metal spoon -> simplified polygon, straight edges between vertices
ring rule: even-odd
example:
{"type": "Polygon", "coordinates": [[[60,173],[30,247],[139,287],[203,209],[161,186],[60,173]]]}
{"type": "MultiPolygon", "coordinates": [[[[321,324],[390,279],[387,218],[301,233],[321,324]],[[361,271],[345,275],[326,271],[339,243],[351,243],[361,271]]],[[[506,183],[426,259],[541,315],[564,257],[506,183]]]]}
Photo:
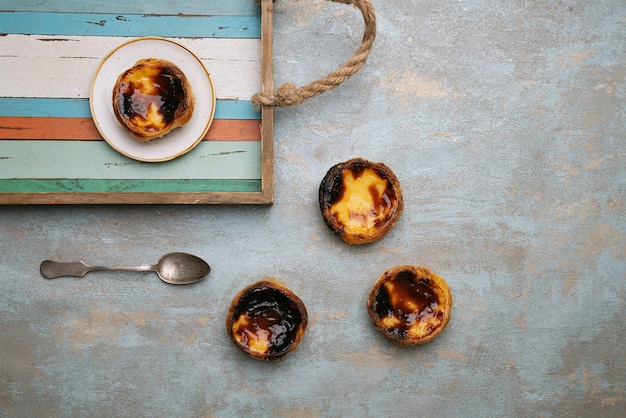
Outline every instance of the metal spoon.
{"type": "Polygon", "coordinates": [[[177,252],[173,252],[162,256],[156,265],[147,265],[124,267],[94,266],[90,266],[82,261],[74,262],[59,262],[51,260],[46,260],[41,263],[40,268],[40,272],[43,277],[49,279],[65,276],[78,277],[82,277],[89,272],[94,271],[114,271],[118,270],[127,271],[135,271],[144,273],[152,271],[157,273],[161,280],[167,283],[174,284],[189,284],[197,282],[203,279],[210,271],[210,267],[205,261],[200,258],[190,254],[177,252]]]}

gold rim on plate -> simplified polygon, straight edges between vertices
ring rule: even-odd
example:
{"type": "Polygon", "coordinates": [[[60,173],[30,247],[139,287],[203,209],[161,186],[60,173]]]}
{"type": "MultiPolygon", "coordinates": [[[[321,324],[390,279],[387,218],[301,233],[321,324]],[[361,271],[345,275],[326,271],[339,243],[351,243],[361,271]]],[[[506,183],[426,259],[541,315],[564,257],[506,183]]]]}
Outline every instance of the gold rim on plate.
{"type": "Polygon", "coordinates": [[[213,120],[216,102],[214,86],[210,74],[198,56],[186,47],[169,39],[156,37],[143,37],[134,39],[119,46],[108,54],[100,64],[93,78],[90,91],[90,109],[96,127],[106,142],[115,150],[126,157],[145,162],[160,162],[172,160],[192,150],[204,137],[208,131],[213,120]],[[148,142],[141,142],[132,137],[119,123],[115,117],[112,105],[113,89],[119,75],[131,67],[142,58],[161,58],[175,63],[187,77],[192,87],[195,98],[194,110],[191,119],[185,126],[177,128],[161,138],[157,138],[148,142]]]}

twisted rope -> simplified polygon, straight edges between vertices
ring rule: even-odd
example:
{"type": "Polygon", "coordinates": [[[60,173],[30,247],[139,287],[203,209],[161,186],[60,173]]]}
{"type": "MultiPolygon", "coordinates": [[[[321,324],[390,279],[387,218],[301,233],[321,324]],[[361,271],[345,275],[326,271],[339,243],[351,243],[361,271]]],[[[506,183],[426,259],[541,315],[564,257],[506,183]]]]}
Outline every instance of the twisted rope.
{"type": "Polygon", "coordinates": [[[325,77],[315,81],[308,85],[299,88],[289,82],[282,85],[273,93],[257,93],[252,96],[251,101],[257,106],[287,106],[298,105],[310,98],[318,95],[324,92],[335,88],[344,82],[354,74],[364,65],[371,50],[376,34],[376,18],[373,6],[369,0],[328,0],[340,3],[353,5],[360,10],[364,18],[365,26],[362,42],[353,55],[345,64],[338,69],[330,73],[325,77]]]}

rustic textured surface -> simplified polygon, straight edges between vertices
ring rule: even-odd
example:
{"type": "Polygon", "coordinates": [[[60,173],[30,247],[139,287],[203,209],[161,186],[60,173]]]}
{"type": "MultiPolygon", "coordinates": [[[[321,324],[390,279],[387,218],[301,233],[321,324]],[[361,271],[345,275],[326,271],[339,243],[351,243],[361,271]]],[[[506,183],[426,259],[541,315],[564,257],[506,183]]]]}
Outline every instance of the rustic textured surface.
{"type": "MultiPolygon", "coordinates": [[[[272,207],[180,206],[140,207],[0,207],[0,416],[275,416],[279,417],[394,416],[623,416],[626,405],[626,225],[624,221],[626,185],[626,4],[622,1],[387,0],[374,2],[378,16],[378,36],[367,65],[345,84],[298,107],[276,111],[275,203],[272,207]],[[405,211],[394,229],[378,243],[350,248],[327,231],[317,207],[317,188],[328,167],[355,156],[384,162],[395,171],[404,188],[405,211]],[[449,326],[436,340],[416,348],[397,348],[377,333],[367,317],[364,299],[381,271],[404,262],[428,266],[448,281],[455,301],[449,326]],[[229,344],[223,324],[228,304],[238,290],[266,275],[277,276],[307,304],[311,325],[299,348],[278,364],[265,364],[247,358],[229,344]],[[165,286],[156,276],[124,273],[94,273],[85,278],[48,281],[38,276],[38,263],[45,258],[124,264],[152,262],[170,250],[193,252],[207,259],[213,268],[208,280],[188,287],[165,286]]],[[[355,10],[323,1],[280,0],[275,9],[275,65],[277,85],[288,81],[300,85],[324,75],[351,55],[362,34],[362,20],[355,10]]]]}

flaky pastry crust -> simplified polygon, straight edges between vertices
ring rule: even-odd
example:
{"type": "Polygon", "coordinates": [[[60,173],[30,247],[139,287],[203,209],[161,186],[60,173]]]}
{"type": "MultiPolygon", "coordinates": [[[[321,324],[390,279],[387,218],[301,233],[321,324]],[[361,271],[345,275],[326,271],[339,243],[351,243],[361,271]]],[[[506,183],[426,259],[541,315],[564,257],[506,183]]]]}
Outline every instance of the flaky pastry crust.
{"type": "Polygon", "coordinates": [[[368,296],[367,305],[368,313],[377,329],[384,335],[395,343],[406,346],[426,343],[441,333],[449,321],[452,305],[452,296],[446,281],[425,267],[406,265],[400,265],[392,268],[384,272],[375,283],[368,296]]]}
{"type": "Polygon", "coordinates": [[[190,83],[185,75],[178,66],[169,61],[155,58],[146,58],[135,63],[133,67],[120,74],[113,88],[112,104],[115,116],[122,127],[135,138],[143,143],[165,135],[174,129],[185,125],[192,117],[195,102],[195,98],[190,83]]]}
{"type": "Polygon", "coordinates": [[[306,308],[301,299],[290,290],[270,279],[264,279],[245,288],[238,293],[232,301],[227,314],[226,323],[227,334],[235,346],[248,355],[255,359],[271,362],[280,359],[295,349],[300,342],[306,330],[308,322],[308,316],[306,308]]]}
{"type": "Polygon", "coordinates": [[[348,244],[362,244],[376,241],[388,233],[395,224],[403,210],[403,201],[402,192],[399,181],[391,169],[381,162],[373,162],[360,158],[355,158],[345,162],[339,163],[329,169],[322,181],[319,190],[319,203],[324,221],[328,228],[348,244]]]}

